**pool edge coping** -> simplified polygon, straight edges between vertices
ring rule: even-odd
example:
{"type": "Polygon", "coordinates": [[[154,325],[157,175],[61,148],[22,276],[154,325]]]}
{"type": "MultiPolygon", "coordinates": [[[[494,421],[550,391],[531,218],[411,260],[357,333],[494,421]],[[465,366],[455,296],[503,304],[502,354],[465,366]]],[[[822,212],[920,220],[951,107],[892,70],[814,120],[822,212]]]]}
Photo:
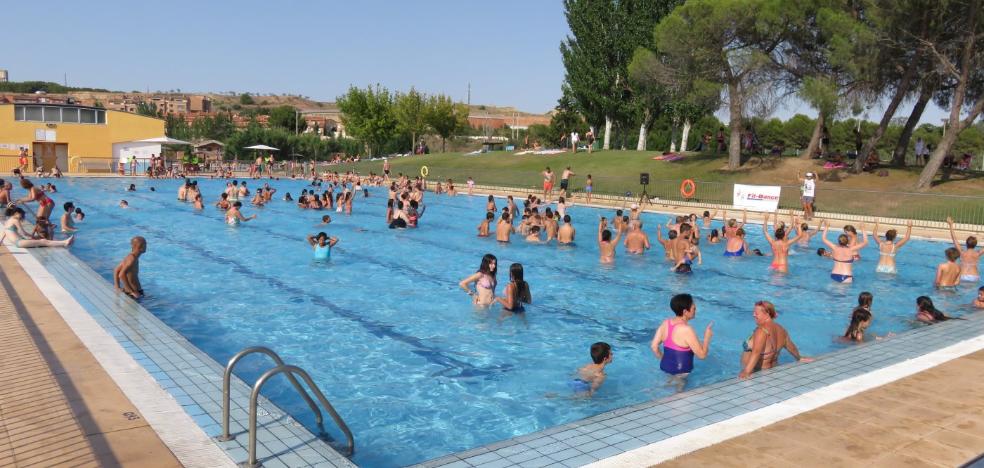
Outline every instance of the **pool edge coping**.
{"type": "Polygon", "coordinates": [[[160,386],[147,370],[134,359],[89,313],[30,252],[23,248],[7,245],[8,250],[24,271],[83,344],[126,396],[142,414],[156,434],[185,467],[238,467],[234,461],[183,409],[172,395],[160,386]]]}

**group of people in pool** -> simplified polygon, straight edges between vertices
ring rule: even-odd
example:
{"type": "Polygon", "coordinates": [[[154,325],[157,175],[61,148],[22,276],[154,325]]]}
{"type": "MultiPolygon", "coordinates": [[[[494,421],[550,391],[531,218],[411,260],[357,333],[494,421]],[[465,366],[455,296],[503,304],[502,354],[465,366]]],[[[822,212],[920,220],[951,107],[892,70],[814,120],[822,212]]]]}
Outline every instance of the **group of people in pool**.
{"type": "MultiPolygon", "coordinates": [[[[669,306],[674,316],[662,321],[656,330],[650,345],[651,350],[659,362],[660,369],[668,375],[668,384],[674,385],[679,392],[685,386],[687,378],[694,369],[694,358],[704,359],[710,354],[710,346],[713,335],[713,321],[707,324],[701,338],[689,323],[696,317],[697,305],[691,294],[677,294],[671,298],[669,306]]],[[[757,371],[772,368],[778,364],[780,352],[785,348],[797,362],[809,363],[814,359],[802,355],[786,329],[776,322],[778,313],[773,303],[766,301],[758,301],[754,304],[752,312],[755,328],[747,339],[742,342],[738,379],[747,379],[757,371]]],[[[590,349],[592,362],[578,369],[571,386],[575,393],[594,394],[606,379],[605,368],[612,360],[613,355],[609,344],[604,342],[593,343],[590,349]]],[[[879,337],[866,333],[873,320],[872,308],[873,296],[870,292],[862,292],[858,298],[858,305],[852,312],[849,324],[843,336],[838,339],[847,342],[864,342],[866,338],[879,339],[891,336],[879,337]]],[[[958,318],[949,316],[936,308],[931,298],[920,295],[916,300],[915,321],[931,324],[958,318]]],[[[974,307],[984,309],[984,285],[973,302],[974,307]]]]}
{"type": "Polygon", "coordinates": [[[15,200],[12,195],[13,184],[0,178],[0,205],[5,206],[3,238],[9,239],[10,243],[18,247],[26,248],[45,247],[68,247],[74,244],[76,227],[75,222],[84,219],[84,213],[71,202],[63,204],[64,212],[61,217],[60,228],[61,233],[68,234],[67,239],[55,240],[55,224],[51,222],[50,218],[54,210],[55,202],[47,193],[56,193],[57,189],[51,184],[36,186],[16,170],[14,175],[19,176],[19,186],[27,192],[26,196],[15,200]],[[32,231],[28,233],[23,224],[28,212],[19,206],[32,202],[38,203],[32,231]]]}
{"type": "Polygon", "coordinates": [[[496,239],[500,242],[509,243],[512,234],[520,234],[528,243],[546,243],[556,239],[559,245],[573,245],[576,233],[571,222],[571,217],[566,213],[567,207],[564,197],[560,197],[556,205],[556,211],[547,205],[541,210],[542,200],[530,194],[523,202],[523,212],[518,226],[514,226],[514,213],[520,212],[512,196],[508,196],[497,221],[495,219],[498,211],[494,197],[490,194],[487,199],[485,219],[478,226],[478,237],[490,237],[492,223],[496,222],[495,231],[496,239]]]}

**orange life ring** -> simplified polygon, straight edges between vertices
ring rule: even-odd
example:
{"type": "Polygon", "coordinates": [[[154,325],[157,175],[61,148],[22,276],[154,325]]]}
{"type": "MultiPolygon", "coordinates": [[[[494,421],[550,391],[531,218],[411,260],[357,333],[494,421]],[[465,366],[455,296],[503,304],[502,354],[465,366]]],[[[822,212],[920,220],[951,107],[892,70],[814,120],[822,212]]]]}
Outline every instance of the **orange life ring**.
{"type": "Polygon", "coordinates": [[[691,179],[687,179],[682,182],[680,187],[680,191],[681,195],[685,198],[691,198],[695,194],[696,190],[696,186],[695,182],[691,179]]]}

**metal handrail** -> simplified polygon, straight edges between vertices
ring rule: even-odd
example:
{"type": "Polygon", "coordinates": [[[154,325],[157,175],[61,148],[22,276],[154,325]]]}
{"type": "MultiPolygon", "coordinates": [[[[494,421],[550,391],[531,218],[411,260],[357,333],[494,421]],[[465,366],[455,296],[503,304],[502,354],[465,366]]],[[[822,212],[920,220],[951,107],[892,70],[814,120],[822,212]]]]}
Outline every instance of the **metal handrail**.
{"type": "Polygon", "coordinates": [[[261,389],[268,380],[277,374],[283,372],[291,379],[295,373],[299,374],[308,386],[315,394],[322,405],[342,431],[347,439],[348,447],[344,455],[350,457],[354,454],[355,447],[353,435],[345,423],[307,373],[299,367],[291,365],[281,365],[264,373],[257,381],[253,388],[250,399],[249,428],[249,458],[245,466],[251,468],[261,467],[256,458],[256,432],[257,404],[261,389]]]}
{"type": "MultiPolygon", "coordinates": [[[[229,441],[235,439],[235,435],[230,434],[229,428],[230,424],[230,394],[231,378],[234,367],[241,359],[250,354],[257,353],[261,353],[267,355],[274,361],[278,368],[283,367],[285,364],[278,354],[269,348],[261,346],[256,346],[245,348],[231,358],[224,371],[223,384],[223,433],[215,439],[222,441],[229,441]]],[[[306,402],[314,413],[317,426],[323,435],[324,432],[323,423],[323,418],[320,410],[317,405],[294,377],[291,373],[287,375],[290,382],[306,402]]]]}

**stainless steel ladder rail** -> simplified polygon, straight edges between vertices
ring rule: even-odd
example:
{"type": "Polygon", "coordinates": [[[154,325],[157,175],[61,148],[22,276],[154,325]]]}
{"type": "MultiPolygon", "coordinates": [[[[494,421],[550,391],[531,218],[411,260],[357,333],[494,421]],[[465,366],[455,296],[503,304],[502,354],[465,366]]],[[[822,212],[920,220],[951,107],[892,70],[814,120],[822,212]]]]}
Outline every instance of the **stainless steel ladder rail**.
{"type": "MultiPolygon", "coordinates": [[[[225,368],[223,382],[223,430],[222,435],[216,437],[216,440],[223,441],[229,441],[235,439],[234,435],[230,434],[230,394],[231,378],[234,367],[240,360],[248,355],[255,353],[265,354],[273,360],[278,368],[284,366],[285,364],[278,354],[269,348],[261,346],[256,346],[245,348],[231,358],[225,368]]],[[[307,403],[315,415],[316,424],[321,432],[319,436],[324,433],[323,418],[320,410],[317,405],[292,374],[288,373],[287,378],[293,386],[307,403]]]]}
{"type": "Polygon", "coordinates": [[[256,434],[257,404],[261,389],[268,380],[279,373],[284,373],[294,382],[293,374],[298,374],[315,394],[322,405],[342,431],[347,439],[348,447],[344,455],[350,457],[354,454],[355,448],[354,438],[348,427],[307,373],[299,367],[291,365],[281,365],[266,372],[258,379],[253,388],[250,399],[249,428],[249,458],[245,466],[251,468],[256,468],[262,465],[256,460],[256,434]]]}

